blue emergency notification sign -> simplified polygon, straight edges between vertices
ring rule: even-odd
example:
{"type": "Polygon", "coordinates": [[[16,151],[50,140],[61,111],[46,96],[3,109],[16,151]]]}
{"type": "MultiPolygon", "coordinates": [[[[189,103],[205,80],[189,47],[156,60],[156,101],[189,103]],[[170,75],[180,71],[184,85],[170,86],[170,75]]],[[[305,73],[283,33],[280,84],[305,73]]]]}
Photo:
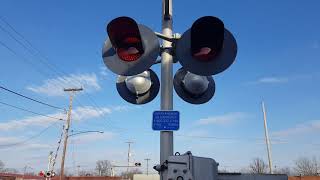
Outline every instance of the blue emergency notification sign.
{"type": "Polygon", "coordinates": [[[179,130],[179,124],[180,116],[179,111],[154,111],[153,114],[152,129],[156,131],[174,131],[179,130]]]}

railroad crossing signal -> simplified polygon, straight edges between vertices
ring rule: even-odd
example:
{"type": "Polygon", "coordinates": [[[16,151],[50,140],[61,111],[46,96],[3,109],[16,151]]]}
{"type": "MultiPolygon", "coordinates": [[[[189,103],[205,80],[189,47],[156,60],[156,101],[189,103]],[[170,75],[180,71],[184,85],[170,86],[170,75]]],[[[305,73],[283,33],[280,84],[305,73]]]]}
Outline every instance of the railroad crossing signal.
{"type": "Polygon", "coordinates": [[[45,177],[45,172],[44,171],[40,171],[38,175],[41,176],[45,177]]]}
{"type": "Polygon", "coordinates": [[[139,162],[135,163],[135,166],[141,166],[141,164],[142,163],[139,162]]]}
{"type": "Polygon", "coordinates": [[[215,17],[211,16],[206,16],[200,18],[193,23],[192,27],[185,32],[177,42],[176,47],[176,57],[185,70],[189,71],[195,74],[206,76],[214,75],[219,73],[225,70],[234,62],[237,52],[237,46],[236,41],[232,34],[225,28],[223,22],[219,19],[215,17]]]}
{"type": "Polygon", "coordinates": [[[215,83],[212,77],[210,76],[202,76],[194,74],[185,70],[186,69],[180,68],[177,72],[174,77],[173,85],[174,83],[174,88],[179,97],[183,99],[183,100],[192,104],[200,104],[208,102],[213,96],[215,92],[215,83]]]}
{"type": "Polygon", "coordinates": [[[159,91],[160,87],[160,83],[158,78],[154,71],[153,72],[150,68],[149,70],[145,71],[144,72],[134,76],[123,76],[119,75],[117,81],[116,85],[117,89],[118,92],[121,97],[128,102],[134,104],[144,104],[149,102],[153,100],[157,95],[159,91]]]}
{"type": "Polygon", "coordinates": [[[155,62],[159,54],[160,45],[157,37],[153,31],[144,25],[138,24],[132,19],[128,17],[118,17],[110,22],[107,26],[107,31],[109,38],[105,42],[102,52],[102,56],[105,64],[110,70],[119,75],[126,76],[130,76],[139,74],[149,69],[155,62]]]}
{"type": "Polygon", "coordinates": [[[55,172],[51,171],[40,171],[38,175],[46,178],[54,177],[55,176],[55,172]]]}
{"type": "MultiPolygon", "coordinates": [[[[166,37],[159,35],[159,37],[167,40],[171,39],[173,43],[172,53],[182,66],[175,74],[173,83],[176,93],[185,101],[192,104],[200,104],[208,102],[213,96],[215,92],[215,83],[212,76],[220,73],[225,70],[234,62],[237,52],[237,44],[235,39],[231,33],[224,27],[224,23],[219,18],[211,16],[205,16],[196,20],[188,30],[180,38],[166,37]]],[[[153,100],[158,94],[160,87],[160,82],[155,72],[150,69],[152,65],[156,64],[159,54],[167,48],[161,47],[157,36],[152,30],[145,26],[138,23],[130,17],[119,17],[112,20],[107,26],[107,31],[108,37],[104,44],[102,51],[103,60],[106,66],[113,72],[119,75],[117,79],[116,87],[119,94],[126,101],[133,104],[144,104],[153,100]]]]}

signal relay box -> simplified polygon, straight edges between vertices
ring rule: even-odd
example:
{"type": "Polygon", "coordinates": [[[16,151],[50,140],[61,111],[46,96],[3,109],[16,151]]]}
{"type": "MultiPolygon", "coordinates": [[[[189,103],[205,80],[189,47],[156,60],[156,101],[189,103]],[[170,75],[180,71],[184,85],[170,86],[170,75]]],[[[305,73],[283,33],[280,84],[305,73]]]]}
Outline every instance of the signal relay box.
{"type": "Polygon", "coordinates": [[[217,163],[214,159],[203,157],[199,157],[193,156],[191,152],[189,151],[182,155],[175,153],[177,154],[173,156],[169,156],[167,161],[161,166],[160,165],[153,167],[158,171],[166,171],[165,175],[164,180],[288,180],[288,176],[283,174],[253,174],[231,173],[219,173],[218,170],[219,163],[217,163]]]}
{"type": "Polygon", "coordinates": [[[168,158],[167,165],[168,176],[167,177],[168,180],[215,180],[215,177],[217,177],[218,171],[218,163],[214,160],[210,158],[208,158],[192,156],[191,152],[186,152],[185,154],[181,155],[171,156],[168,158]]]}

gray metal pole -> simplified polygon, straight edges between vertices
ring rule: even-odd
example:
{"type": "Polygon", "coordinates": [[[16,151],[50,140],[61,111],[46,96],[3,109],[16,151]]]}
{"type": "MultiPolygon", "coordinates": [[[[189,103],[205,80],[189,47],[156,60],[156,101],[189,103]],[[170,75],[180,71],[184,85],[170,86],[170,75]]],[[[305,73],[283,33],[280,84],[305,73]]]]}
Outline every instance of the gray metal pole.
{"type": "MultiPolygon", "coordinates": [[[[173,59],[171,53],[170,55],[170,50],[172,46],[171,42],[163,40],[163,46],[164,50],[161,55],[162,59],[161,64],[161,110],[173,110],[173,72],[172,63],[173,59]]],[[[173,131],[160,131],[160,164],[163,164],[167,160],[169,156],[173,155],[173,131]]],[[[172,37],[172,0],[162,0],[162,32],[164,36],[172,37]]],[[[162,171],[160,175],[161,180],[165,180],[166,175],[162,171]]]]}
{"type": "Polygon", "coordinates": [[[78,173],[77,173],[79,177],[80,175],[80,165],[78,165],[77,168],[78,173]]]}
{"type": "Polygon", "coordinates": [[[149,158],[144,159],[147,161],[147,171],[146,171],[148,176],[149,173],[148,168],[149,166],[149,162],[148,164],[149,160],[152,160],[149,158]]]}
{"type": "Polygon", "coordinates": [[[268,157],[269,167],[269,173],[271,174],[273,173],[272,168],[272,163],[271,150],[269,138],[268,132],[267,121],[265,107],[264,102],[262,102],[262,108],[264,120],[265,137],[267,148],[268,157]]]}
{"type": "Polygon", "coordinates": [[[127,167],[128,165],[127,170],[127,177],[129,173],[130,160],[131,152],[131,144],[134,142],[129,142],[131,141],[125,143],[128,143],[128,150],[127,163],[127,167]]]}

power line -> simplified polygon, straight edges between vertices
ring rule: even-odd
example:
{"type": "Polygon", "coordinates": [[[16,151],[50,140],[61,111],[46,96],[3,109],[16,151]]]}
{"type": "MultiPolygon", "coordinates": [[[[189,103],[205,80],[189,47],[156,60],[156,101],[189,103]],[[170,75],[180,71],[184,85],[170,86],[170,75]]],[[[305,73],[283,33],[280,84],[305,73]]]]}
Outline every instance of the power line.
{"type": "Polygon", "coordinates": [[[0,19],[4,22],[17,34],[26,42],[28,43],[31,48],[29,48],[14,36],[12,33],[7,30],[0,24],[0,29],[10,36],[12,39],[20,45],[32,55],[35,56],[37,55],[42,58],[41,60],[39,57],[40,62],[51,69],[53,71],[57,73],[56,69],[55,71],[55,66],[50,63],[49,63],[48,59],[39,52],[30,42],[31,41],[26,40],[26,38],[19,33],[6,21],[4,21],[4,18],[0,17],[0,19]],[[34,50],[35,52],[35,53],[33,52],[34,50]]]}
{"type": "MultiPolygon", "coordinates": [[[[222,140],[226,140],[243,141],[247,141],[251,142],[254,141],[259,142],[263,142],[264,140],[264,138],[260,138],[248,137],[250,138],[242,137],[226,137],[208,136],[201,136],[182,134],[176,134],[173,136],[180,137],[188,138],[201,139],[206,139],[211,140],[209,139],[222,140]]],[[[316,143],[312,143],[296,142],[291,141],[287,139],[271,138],[271,142],[275,143],[284,144],[298,144],[305,145],[320,146],[320,144],[316,143]]],[[[123,134],[124,133],[129,133],[135,131],[146,134],[150,135],[155,133],[149,131],[136,129],[129,129],[121,127],[113,126],[114,128],[118,129],[117,131],[123,134]]]]}
{"type": "MultiPolygon", "coordinates": [[[[21,56],[15,51],[8,46],[0,40],[0,44],[7,49],[12,53],[23,60],[23,61],[28,63],[30,65],[31,63],[31,67],[35,67],[34,63],[33,63],[29,60],[23,56],[21,56]]],[[[46,77],[47,75],[41,71],[37,69],[36,69],[39,73],[46,77]]],[[[96,107],[93,106],[94,109],[99,112],[96,107]]],[[[80,104],[79,100],[78,103],[82,106],[84,105],[80,104]]],[[[63,76],[62,79],[65,79],[63,76]]],[[[58,86],[55,87],[59,88],[58,86]]],[[[64,88],[63,86],[62,88],[64,88]]]]}
{"type": "MultiPolygon", "coordinates": [[[[49,63],[49,59],[41,53],[38,49],[34,47],[30,41],[29,41],[20,33],[7,21],[2,17],[0,15],[0,19],[13,31],[25,41],[36,53],[34,53],[19,40],[11,33],[3,27],[0,24],[0,29],[1,29],[5,32],[14,40],[19,44],[31,54],[34,56],[38,55],[39,59],[42,63],[48,67],[54,72],[59,75],[66,75],[66,73],[58,68],[53,64],[49,63]]],[[[89,94],[85,93],[85,94],[93,106],[96,111],[102,111],[102,110],[97,104],[94,100],[89,94]]],[[[81,84],[81,82],[80,81],[76,79],[77,82],[81,84]]],[[[8,49],[11,49],[7,46],[4,46],[8,49]]],[[[63,76],[62,79],[66,80],[63,76]]]]}
{"type": "Polygon", "coordinates": [[[0,15],[0,19],[12,30],[18,35],[26,42],[27,42],[28,45],[34,49],[35,49],[31,43],[21,34],[8,22],[1,16],[0,15]]]}
{"type": "Polygon", "coordinates": [[[21,94],[9,89],[4,87],[0,85],[0,88],[9,92],[17,95],[30,100],[41,104],[44,105],[57,109],[60,109],[66,111],[64,108],[59,107],[45,103],[40,101],[26,96],[21,94]]]}
{"type": "Polygon", "coordinates": [[[8,144],[4,144],[0,145],[0,148],[5,148],[15,146],[22,145],[31,140],[36,138],[40,136],[49,129],[58,123],[59,122],[54,122],[52,123],[37,134],[30,137],[22,141],[16,143],[8,144]]]}
{"type": "Polygon", "coordinates": [[[37,67],[35,63],[32,62],[32,61],[25,57],[21,55],[20,55],[15,51],[7,45],[4,42],[0,41],[0,44],[12,53],[19,58],[24,62],[28,64],[29,64],[29,66],[33,67],[36,71],[46,77],[47,76],[49,75],[47,74],[43,71],[37,68],[35,67],[37,67]]]}
{"type": "MultiPolygon", "coordinates": [[[[0,29],[10,36],[12,39],[20,45],[28,52],[34,57],[38,56],[38,58],[43,65],[47,66],[50,70],[59,75],[65,75],[67,74],[55,66],[54,64],[49,63],[49,59],[45,56],[29,41],[20,33],[7,21],[2,17],[0,15],[0,20],[2,20],[7,26],[8,27],[21,38],[20,40],[16,38],[14,34],[7,30],[2,26],[0,24],[0,29]],[[26,43],[23,43],[21,39],[23,39],[26,43]],[[28,44],[29,47],[28,47],[24,44],[28,44]]],[[[18,57],[19,57],[27,63],[32,65],[31,67],[35,68],[36,67],[32,61],[25,57],[21,55],[21,56],[14,50],[12,49],[4,43],[0,41],[0,44],[6,48],[11,52],[18,57]]],[[[98,112],[103,112],[103,111],[89,95],[89,94],[85,93],[85,94],[89,100],[93,105],[92,107],[98,112]]],[[[42,75],[46,76],[50,75],[48,73],[44,73],[36,68],[36,70],[42,74],[42,75]]],[[[75,79],[78,83],[82,84],[79,80],[75,79]]],[[[66,81],[66,78],[62,76],[61,78],[66,81]]],[[[31,113],[37,114],[39,115],[41,113],[36,113],[32,112],[31,113]]],[[[27,112],[31,112],[28,109],[27,112]]],[[[56,85],[55,85],[55,86],[59,87],[56,85]]]]}
{"type": "Polygon", "coordinates": [[[64,127],[65,127],[63,124],[62,128],[63,126],[61,133],[60,138],[58,142],[58,144],[55,155],[53,160],[52,169],[50,170],[54,171],[54,166],[55,166],[58,154],[62,140],[62,139],[64,132],[64,127]]]}
{"type": "Polygon", "coordinates": [[[255,140],[257,141],[261,141],[264,139],[262,138],[243,138],[227,137],[223,137],[207,136],[200,136],[190,135],[176,134],[175,136],[190,138],[206,139],[210,139],[225,140],[246,140],[251,141],[255,140]]]}
{"type": "MultiPolygon", "coordinates": [[[[7,21],[2,17],[0,15],[0,20],[1,20],[14,32],[30,46],[30,48],[29,48],[16,38],[15,38],[13,34],[4,28],[0,25],[0,28],[5,32],[14,40],[30,53],[30,54],[34,56],[38,55],[39,58],[38,58],[41,62],[43,64],[48,67],[54,72],[59,75],[67,75],[66,73],[53,64],[49,63],[49,59],[45,56],[29,41],[20,33],[7,21]],[[36,53],[32,52],[35,51],[36,53]]],[[[92,107],[98,112],[103,112],[102,108],[98,106],[96,102],[94,100],[88,93],[84,93],[89,100],[93,106],[92,107]]],[[[17,53],[2,42],[0,40],[0,44],[1,44],[16,55],[19,56],[17,53]]],[[[64,76],[60,77],[64,80],[66,80],[64,76]]],[[[81,84],[83,84],[78,80],[76,79],[77,82],[81,84]]],[[[22,59],[27,60],[26,58],[22,58],[22,59]]]]}
{"type": "MultiPolygon", "coordinates": [[[[204,139],[208,139],[225,140],[240,140],[252,141],[256,141],[263,142],[264,139],[262,138],[242,138],[228,137],[224,137],[206,136],[196,136],[190,135],[176,134],[175,136],[190,138],[204,139]]],[[[320,144],[314,143],[312,143],[296,142],[290,141],[285,139],[271,138],[271,143],[274,142],[274,143],[291,144],[295,143],[296,144],[311,145],[316,146],[320,146],[320,144]]]]}
{"type": "MultiPolygon", "coordinates": [[[[0,15],[0,18],[4,23],[27,43],[30,47],[30,48],[27,47],[10,32],[7,30],[0,24],[0,29],[1,29],[5,32],[15,41],[19,44],[25,49],[32,55],[35,57],[38,56],[38,58],[42,64],[43,64],[53,71],[55,73],[59,75],[66,75],[66,73],[58,68],[57,66],[49,62],[49,59],[45,56],[34,46],[33,46],[31,42],[29,41],[20,33],[7,21],[2,17],[0,15]]],[[[63,77],[60,77],[64,80],[67,80],[63,77]]],[[[81,85],[81,83],[79,80],[78,83],[79,81],[81,85]]]]}
{"type": "MultiPolygon", "coordinates": [[[[46,60],[47,58],[41,55],[39,51],[32,45],[30,41],[29,41],[20,33],[2,17],[0,15],[0,20],[1,20],[17,34],[32,48],[29,48],[25,45],[19,40],[11,33],[0,25],[0,29],[1,29],[5,32],[15,41],[19,44],[25,49],[32,55],[35,57],[37,55],[46,60]],[[33,52],[34,50],[35,52],[35,53],[33,52]]],[[[15,55],[20,58],[26,63],[28,64],[38,72],[44,76],[45,77],[46,77],[50,74],[47,74],[35,67],[38,67],[32,61],[27,58],[23,56],[20,56],[18,53],[8,46],[3,42],[0,41],[0,44],[3,46],[15,55]]],[[[48,67],[53,71],[56,72],[52,67],[54,66],[48,62],[46,62],[43,60],[39,59],[41,63],[48,67]]],[[[58,88],[59,88],[56,84],[55,86],[58,88]]],[[[63,86],[62,89],[64,88],[63,86]]]]}
{"type": "Polygon", "coordinates": [[[42,116],[49,118],[58,120],[63,121],[64,121],[64,119],[50,116],[40,113],[36,112],[26,109],[12,105],[5,103],[0,101],[0,104],[8,106],[13,108],[18,109],[22,111],[28,112],[34,114],[42,116]]]}

